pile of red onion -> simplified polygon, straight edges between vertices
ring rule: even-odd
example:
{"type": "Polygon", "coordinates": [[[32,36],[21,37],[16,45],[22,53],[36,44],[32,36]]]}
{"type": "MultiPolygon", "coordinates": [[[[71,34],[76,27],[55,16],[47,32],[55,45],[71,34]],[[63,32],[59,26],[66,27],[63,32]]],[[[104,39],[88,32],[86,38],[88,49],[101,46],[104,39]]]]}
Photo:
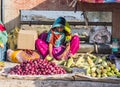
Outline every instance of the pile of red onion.
{"type": "Polygon", "coordinates": [[[46,75],[61,74],[66,74],[66,71],[61,67],[52,62],[47,62],[49,61],[41,59],[38,59],[34,60],[21,63],[20,65],[16,65],[16,66],[10,69],[9,73],[13,75],[46,75]]]}

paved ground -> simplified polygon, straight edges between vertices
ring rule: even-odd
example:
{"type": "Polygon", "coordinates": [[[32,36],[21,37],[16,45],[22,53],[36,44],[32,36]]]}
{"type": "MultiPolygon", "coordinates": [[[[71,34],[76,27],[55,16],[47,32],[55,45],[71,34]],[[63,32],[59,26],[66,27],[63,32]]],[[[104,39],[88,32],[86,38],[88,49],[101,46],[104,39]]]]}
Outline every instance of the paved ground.
{"type": "Polygon", "coordinates": [[[97,82],[82,81],[67,81],[53,80],[44,81],[38,80],[22,80],[12,79],[10,80],[0,80],[0,87],[120,87],[120,84],[105,83],[97,82]]]}

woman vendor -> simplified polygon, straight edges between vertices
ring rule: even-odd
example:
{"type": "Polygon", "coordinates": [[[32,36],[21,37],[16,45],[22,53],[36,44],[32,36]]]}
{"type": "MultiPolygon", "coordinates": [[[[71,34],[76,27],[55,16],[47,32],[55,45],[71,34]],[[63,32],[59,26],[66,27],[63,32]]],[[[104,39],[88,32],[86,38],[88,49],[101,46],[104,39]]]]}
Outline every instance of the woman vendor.
{"type": "Polygon", "coordinates": [[[53,58],[58,59],[56,60],[67,59],[69,57],[73,56],[79,49],[80,42],[79,38],[77,34],[73,36],[72,37],[70,27],[68,23],[65,19],[66,18],[60,17],[56,19],[52,26],[52,27],[48,33],[42,33],[36,41],[36,47],[38,51],[43,58],[44,58],[48,55],[53,58]]]}

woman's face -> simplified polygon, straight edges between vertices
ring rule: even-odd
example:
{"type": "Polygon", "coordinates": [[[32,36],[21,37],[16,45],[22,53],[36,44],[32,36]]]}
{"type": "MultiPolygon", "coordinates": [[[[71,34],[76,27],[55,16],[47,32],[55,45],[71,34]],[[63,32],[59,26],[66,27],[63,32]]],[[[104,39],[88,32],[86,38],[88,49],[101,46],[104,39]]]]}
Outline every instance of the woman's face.
{"type": "Polygon", "coordinates": [[[58,27],[55,29],[59,32],[61,32],[65,29],[62,27],[58,27]]]}

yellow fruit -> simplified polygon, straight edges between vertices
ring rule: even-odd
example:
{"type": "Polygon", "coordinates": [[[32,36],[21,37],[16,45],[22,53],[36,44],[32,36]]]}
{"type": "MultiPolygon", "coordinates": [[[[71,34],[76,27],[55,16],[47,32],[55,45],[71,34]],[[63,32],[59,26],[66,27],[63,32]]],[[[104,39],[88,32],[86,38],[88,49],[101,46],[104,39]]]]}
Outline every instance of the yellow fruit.
{"type": "Polygon", "coordinates": [[[102,74],[102,77],[108,77],[107,74],[103,73],[105,74],[102,74]]]}
{"type": "Polygon", "coordinates": [[[114,76],[111,72],[107,72],[107,76],[114,76]]]}
{"type": "Polygon", "coordinates": [[[95,73],[96,72],[92,73],[91,74],[92,77],[96,77],[98,75],[95,73]]]}
{"type": "Polygon", "coordinates": [[[63,60],[58,60],[54,59],[50,62],[53,62],[58,65],[62,65],[66,62],[63,60]]]}
{"type": "Polygon", "coordinates": [[[107,62],[105,61],[103,61],[102,64],[102,66],[106,67],[107,66],[107,62]]]}
{"type": "Polygon", "coordinates": [[[119,77],[120,79],[120,72],[118,72],[116,73],[117,77],[119,77]]]}
{"type": "Polygon", "coordinates": [[[107,72],[110,72],[111,70],[111,68],[109,66],[107,69],[107,72]]]}
{"type": "Polygon", "coordinates": [[[96,69],[96,72],[99,74],[101,74],[102,70],[98,69],[96,69]]]}
{"type": "Polygon", "coordinates": [[[101,78],[101,74],[97,74],[96,78],[97,76],[97,78],[101,78]]]}
{"type": "Polygon", "coordinates": [[[88,56],[87,59],[87,61],[91,67],[95,65],[94,64],[91,58],[88,56]]]}
{"type": "Polygon", "coordinates": [[[113,64],[109,61],[107,61],[107,65],[110,66],[113,64]]]}
{"type": "Polygon", "coordinates": [[[98,64],[102,62],[102,59],[101,58],[97,58],[95,62],[95,64],[98,64]]]}
{"type": "Polygon", "coordinates": [[[49,61],[51,61],[53,58],[49,56],[48,55],[45,59],[49,61]]]}
{"type": "Polygon", "coordinates": [[[87,75],[91,73],[91,71],[89,67],[88,69],[87,67],[86,72],[87,75]]]}
{"type": "Polygon", "coordinates": [[[91,58],[96,59],[97,57],[95,55],[88,53],[86,54],[91,58]]]}
{"type": "Polygon", "coordinates": [[[116,73],[120,72],[119,71],[116,67],[113,71],[116,73]]]}
{"type": "Polygon", "coordinates": [[[62,67],[66,70],[67,73],[72,73],[73,72],[71,68],[68,68],[65,66],[62,67]]]}
{"type": "Polygon", "coordinates": [[[0,62],[0,70],[2,70],[5,65],[5,63],[1,61],[0,62]]]}
{"type": "Polygon", "coordinates": [[[5,64],[5,63],[1,61],[0,62],[0,66],[3,66],[4,68],[5,64]]]}
{"type": "Polygon", "coordinates": [[[69,69],[73,63],[74,62],[72,57],[68,59],[66,67],[67,66],[69,69]]]}
{"type": "Polygon", "coordinates": [[[96,67],[92,67],[91,70],[91,72],[95,72],[97,68],[96,67]]]}
{"type": "Polygon", "coordinates": [[[84,62],[83,56],[82,56],[80,57],[79,57],[75,65],[77,66],[83,62],[84,62]]]}
{"type": "Polygon", "coordinates": [[[116,65],[115,64],[111,64],[111,69],[116,69],[116,65]]]}
{"type": "Polygon", "coordinates": [[[106,61],[106,58],[108,57],[104,56],[102,58],[103,61],[106,61]]]}
{"type": "Polygon", "coordinates": [[[107,72],[106,68],[105,70],[104,68],[102,71],[103,74],[106,74],[107,72]]]}

